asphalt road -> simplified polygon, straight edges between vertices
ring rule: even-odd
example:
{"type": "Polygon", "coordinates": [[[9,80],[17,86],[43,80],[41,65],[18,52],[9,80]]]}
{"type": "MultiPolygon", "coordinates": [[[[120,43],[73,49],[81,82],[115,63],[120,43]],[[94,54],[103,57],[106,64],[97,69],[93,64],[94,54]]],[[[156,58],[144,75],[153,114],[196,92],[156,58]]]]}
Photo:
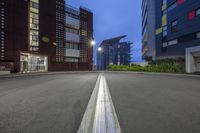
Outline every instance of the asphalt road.
{"type": "Polygon", "coordinates": [[[0,133],[76,133],[80,124],[81,120],[94,87],[98,74],[96,73],[84,73],[80,74],[64,74],[36,76],[28,76],[24,77],[10,78],[0,79],[0,133]]]}
{"type": "MultiPolygon", "coordinates": [[[[29,76],[13,78],[0,78],[0,133],[76,133],[81,122],[84,113],[97,79],[99,73],[76,73],[74,74],[55,74],[51,75],[29,76]]],[[[145,74],[140,73],[106,72],[106,76],[112,99],[119,121],[123,133],[200,133],[200,78],[196,77],[163,75],[145,74]]]]}
{"type": "Polygon", "coordinates": [[[123,133],[200,133],[200,78],[195,77],[179,76],[173,76],[145,74],[114,73],[107,73],[106,76],[109,87],[114,105],[117,113],[120,125],[123,133]]]}

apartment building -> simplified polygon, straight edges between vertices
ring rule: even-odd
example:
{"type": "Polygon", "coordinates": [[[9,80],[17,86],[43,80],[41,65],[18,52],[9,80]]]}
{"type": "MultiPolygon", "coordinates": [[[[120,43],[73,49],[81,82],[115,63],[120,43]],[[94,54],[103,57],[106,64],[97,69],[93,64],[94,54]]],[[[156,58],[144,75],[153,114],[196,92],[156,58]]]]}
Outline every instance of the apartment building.
{"type": "Polygon", "coordinates": [[[200,1],[198,0],[160,0],[156,2],[156,54],[156,58],[157,60],[162,59],[169,59],[183,60],[186,62],[186,66],[187,72],[191,72],[200,71],[199,51],[200,41],[200,1]]]}
{"type": "Polygon", "coordinates": [[[121,36],[109,39],[102,41],[102,42],[98,51],[97,52],[97,69],[100,70],[106,70],[108,65],[130,65],[131,59],[131,45],[132,43],[121,40],[123,39],[127,36],[123,35],[125,36],[121,36]]]}
{"type": "MultiPolygon", "coordinates": [[[[68,12],[68,9],[64,0],[0,0],[0,10],[1,16],[0,20],[1,26],[0,39],[0,67],[8,68],[15,72],[35,72],[54,71],[77,70],[89,70],[92,62],[89,60],[85,60],[85,62],[81,62],[81,58],[80,53],[81,49],[80,44],[80,31],[79,14],[68,12]],[[70,14],[79,16],[77,21],[71,21],[73,17],[69,17],[70,14]],[[72,34],[69,36],[71,32],[76,32],[77,36],[76,41],[72,34]],[[69,28],[74,29],[73,31],[69,30],[69,28]],[[73,48],[71,48],[71,44],[73,44],[73,48]]],[[[92,51],[93,47],[91,47],[89,43],[85,44],[90,48],[86,52],[92,51]]],[[[93,38],[93,25],[91,25],[91,35],[93,38]]],[[[92,12],[91,17],[90,21],[92,21],[92,12]]]]}
{"type": "Polygon", "coordinates": [[[147,61],[150,61],[155,60],[156,53],[155,44],[155,12],[155,5],[156,1],[154,0],[142,0],[142,58],[147,61]]]}
{"type": "Polygon", "coordinates": [[[93,66],[93,46],[91,45],[91,41],[94,40],[93,33],[93,15],[92,11],[84,7],[80,7],[80,38],[80,62],[88,62],[89,66],[89,69],[92,70],[93,66]]]}

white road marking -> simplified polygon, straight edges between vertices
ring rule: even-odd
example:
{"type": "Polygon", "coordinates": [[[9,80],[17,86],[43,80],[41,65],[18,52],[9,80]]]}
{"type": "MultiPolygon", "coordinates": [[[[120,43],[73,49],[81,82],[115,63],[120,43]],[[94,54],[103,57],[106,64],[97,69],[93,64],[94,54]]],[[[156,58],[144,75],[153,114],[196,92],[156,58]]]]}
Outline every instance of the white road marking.
{"type": "Polygon", "coordinates": [[[84,116],[80,127],[78,133],[121,133],[121,129],[118,120],[113,104],[108,87],[105,76],[104,74],[100,74],[100,75],[97,81],[96,86],[94,90],[90,100],[84,116]],[[96,96],[95,100],[94,97],[94,96],[96,96]],[[90,108],[93,107],[93,110],[90,108]],[[90,125],[87,124],[90,123],[90,125]]]}

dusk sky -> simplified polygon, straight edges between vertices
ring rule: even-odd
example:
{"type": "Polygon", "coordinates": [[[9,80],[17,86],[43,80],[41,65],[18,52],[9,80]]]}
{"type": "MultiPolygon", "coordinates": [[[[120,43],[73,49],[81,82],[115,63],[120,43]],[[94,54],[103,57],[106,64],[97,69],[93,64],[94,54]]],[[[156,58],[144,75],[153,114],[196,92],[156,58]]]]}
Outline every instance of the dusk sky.
{"type": "Polygon", "coordinates": [[[67,3],[68,4],[78,8],[79,6],[83,6],[87,8],[91,9],[94,14],[94,37],[97,43],[96,47],[104,40],[110,38],[122,35],[127,35],[126,41],[130,41],[133,42],[133,60],[136,61],[140,61],[141,59],[141,0],[68,0],[67,3]]]}

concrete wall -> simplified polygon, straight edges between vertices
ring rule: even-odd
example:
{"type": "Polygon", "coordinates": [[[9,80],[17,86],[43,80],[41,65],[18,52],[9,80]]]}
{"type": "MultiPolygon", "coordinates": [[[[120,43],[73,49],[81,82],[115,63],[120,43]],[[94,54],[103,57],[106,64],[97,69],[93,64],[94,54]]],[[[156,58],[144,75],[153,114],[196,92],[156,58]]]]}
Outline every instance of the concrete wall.
{"type": "Polygon", "coordinates": [[[10,71],[0,71],[0,75],[5,75],[10,74],[10,71]]]}
{"type": "Polygon", "coordinates": [[[200,72],[200,46],[195,46],[197,47],[191,47],[186,49],[186,56],[185,54],[186,58],[186,72],[189,73],[200,72]]]}
{"type": "Polygon", "coordinates": [[[200,57],[198,58],[197,59],[197,71],[200,72],[200,57]]]}

